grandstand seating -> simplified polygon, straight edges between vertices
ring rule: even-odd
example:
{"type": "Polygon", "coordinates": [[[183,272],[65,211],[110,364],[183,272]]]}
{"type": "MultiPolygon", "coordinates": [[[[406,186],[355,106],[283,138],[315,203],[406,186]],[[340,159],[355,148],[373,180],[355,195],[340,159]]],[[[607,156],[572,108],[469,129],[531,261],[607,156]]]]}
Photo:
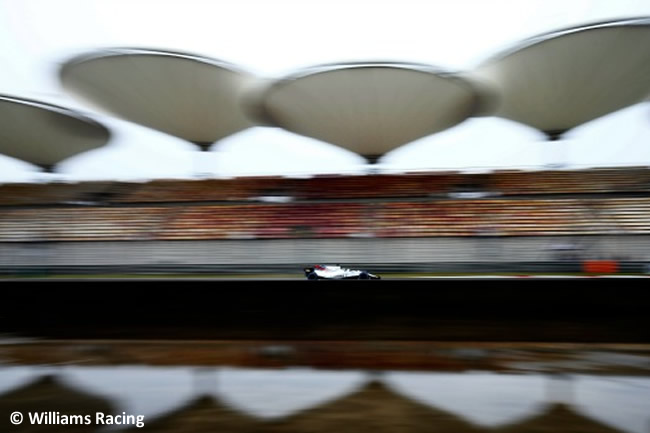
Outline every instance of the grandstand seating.
{"type": "Polygon", "coordinates": [[[297,238],[308,237],[358,237],[363,236],[386,237],[475,236],[501,235],[508,236],[611,234],[650,234],[650,198],[583,199],[516,199],[496,199],[403,201],[355,203],[351,202],[271,204],[220,204],[177,206],[155,206],[83,207],[81,212],[79,207],[17,208],[4,209],[0,213],[0,242],[34,241],[142,240],[147,239],[165,240],[297,238]]]}
{"type": "Polygon", "coordinates": [[[90,203],[105,200],[107,192],[115,187],[113,182],[85,182],[81,183],[10,183],[0,185],[0,206],[11,206],[49,204],[71,204],[90,203]]]}
{"type": "Polygon", "coordinates": [[[47,241],[249,239],[370,237],[513,236],[608,234],[650,234],[650,170],[645,168],[611,169],[543,172],[502,171],[482,174],[441,173],[352,176],[319,176],[307,179],[290,179],[279,177],[254,177],[235,179],[184,180],[159,180],[145,183],[101,182],[34,184],[6,184],[0,186],[0,242],[47,241]],[[492,192],[484,198],[450,198],[449,193],[460,191],[492,192]],[[285,203],[264,203],[260,199],[270,196],[292,197],[285,203]]]}
{"type": "Polygon", "coordinates": [[[52,208],[8,209],[0,211],[0,242],[41,241],[87,241],[110,240],[139,240],[152,238],[163,222],[163,218],[169,214],[169,208],[148,207],[141,211],[137,208],[74,207],[52,208]]]}
{"type": "Polygon", "coordinates": [[[100,182],[33,184],[0,184],[0,205],[59,204],[77,202],[140,203],[249,201],[266,196],[290,196],[295,200],[388,199],[439,197],[455,192],[486,192],[504,196],[540,195],[551,194],[588,194],[643,193],[650,192],[650,169],[641,167],[586,170],[525,172],[527,171],[498,171],[480,174],[466,174],[454,172],[319,176],[310,178],[252,177],[228,179],[180,180],[156,180],[144,183],[116,182],[100,182]]]}

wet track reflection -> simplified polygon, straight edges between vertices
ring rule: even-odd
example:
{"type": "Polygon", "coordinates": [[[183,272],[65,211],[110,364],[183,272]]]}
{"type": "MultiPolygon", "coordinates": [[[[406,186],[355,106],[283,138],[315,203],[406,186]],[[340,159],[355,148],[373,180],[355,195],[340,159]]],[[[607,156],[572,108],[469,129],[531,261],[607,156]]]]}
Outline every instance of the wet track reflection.
{"type": "Polygon", "coordinates": [[[257,286],[253,288],[208,284],[180,289],[153,284],[154,292],[97,284],[79,291],[7,291],[5,308],[0,315],[0,433],[138,432],[187,433],[254,432],[258,433],[473,432],[547,433],[650,432],[650,352],[647,308],[640,293],[610,283],[604,286],[508,285],[502,280],[496,289],[459,284],[392,288],[382,284],[362,286],[324,284],[322,289],[257,286]]]}
{"type": "Polygon", "coordinates": [[[650,421],[650,358],[645,351],[637,353],[585,351],[580,359],[591,360],[593,373],[563,371],[570,363],[558,364],[551,370],[547,356],[524,369],[517,365],[508,371],[467,370],[460,372],[399,369],[319,369],[308,367],[247,368],[222,365],[205,365],[190,361],[187,365],[157,366],[114,361],[112,366],[79,356],[69,363],[34,362],[21,365],[6,358],[11,351],[3,349],[5,365],[0,368],[0,412],[7,432],[45,431],[52,432],[115,430],[127,431],[178,432],[254,431],[261,432],[389,431],[510,432],[616,432],[647,433],[650,421]],[[65,414],[92,414],[91,425],[10,425],[8,417],[13,411],[58,413],[52,422],[60,422],[65,414]],[[98,413],[142,416],[142,427],[119,421],[111,425],[96,425],[94,415],[98,413]]]}

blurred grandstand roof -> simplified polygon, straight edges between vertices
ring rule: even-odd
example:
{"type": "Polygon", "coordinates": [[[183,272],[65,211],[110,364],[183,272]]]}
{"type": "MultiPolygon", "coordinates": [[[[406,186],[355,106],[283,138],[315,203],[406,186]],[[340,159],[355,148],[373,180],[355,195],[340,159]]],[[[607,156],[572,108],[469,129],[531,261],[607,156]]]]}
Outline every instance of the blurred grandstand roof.
{"type": "Polygon", "coordinates": [[[457,124],[474,114],[478,105],[477,93],[470,83],[457,76],[439,71],[428,65],[405,64],[386,62],[366,62],[317,66],[304,70],[272,84],[262,99],[263,111],[271,123],[294,132],[335,144],[364,156],[372,161],[397,147],[457,124]]]}
{"type": "Polygon", "coordinates": [[[379,380],[373,379],[352,393],[329,402],[303,411],[278,422],[280,426],[289,431],[329,432],[333,431],[386,432],[405,431],[422,432],[434,430],[438,432],[467,432],[478,433],[482,429],[464,420],[463,418],[445,410],[426,405],[398,393],[379,380]]]}
{"type": "MultiPolygon", "coordinates": [[[[215,398],[206,394],[188,401],[184,406],[173,410],[159,417],[146,421],[151,431],[166,432],[180,431],[190,433],[197,433],[209,431],[248,432],[257,430],[260,421],[252,417],[240,412],[215,398]]],[[[140,430],[138,426],[124,430],[128,432],[135,432],[140,430]]]]}
{"type": "Polygon", "coordinates": [[[650,89],[650,18],[642,18],[610,21],[558,30],[528,39],[489,60],[478,68],[476,75],[487,80],[497,87],[501,103],[494,114],[535,127],[555,139],[568,130],[604,115],[642,101],[650,89]]]}
{"type": "Polygon", "coordinates": [[[618,429],[599,421],[589,417],[569,405],[560,403],[554,403],[542,408],[539,414],[529,418],[525,418],[514,423],[494,429],[495,433],[517,433],[525,431],[532,432],[537,432],[552,431],[557,425],[561,425],[568,431],[578,431],[598,433],[623,433],[623,430],[618,429]]]}
{"type": "Polygon", "coordinates": [[[65,89],[74,95],[111,114],[192,142],[206,151],[215,141],[247,128],[252,125],[242,111],[240,102],[241,94],[254,77],[231,64],[201,56],[177,52],[130,48],[114,48],[81,55],[66,62],[60,70],[61,81],[65,89]]]}
{"type": "MultiPolygon", "coordinates": [[[[246,0],[224,4],[199,0],[167,0],[112,3],[104,0],[13,1],[0,0],[0,50],[4,67],[0,69],[0,92],[73,108],[83,112],[89,107],[61,87],[59,72],[64,61],[85,53],[98,53],[106,47],[149,47],[167,60],[185,56],[226,77],[229,69],[235,77],[248,74],[214,58],[226,59],[263,79],[241,85],[247,95],[252,87],[319,64],[358,63],[382,58],[405,64],[437,65],[445,70],[460,71],[464,79],[476,78],[469,73],[495,53],[523,50],[519,41],[529,41],[533,35],[551,35],[561,28],[581,28],[590,23],[602,23],[650,15],[650,2],[635,0],[567,2],[563,0],[529,0],[525,2],[458,0],[454,2],[339,0],[314,0],[309,2],[246,0]]],[[[69,180],[185,178],[201,176],[285,175],[296,176],[326,173],[426,170],[524,168],[540,169],[546,166],[589,167],[624,165],[650,165],[648,102],[622,109],[572,129],[557,147],[546,143],[543,134],[526,124],[495,116],[480,107],[476,117],[389,151],[376,166],[369,168],[359,156],[348,149],[275,127],[252,127],[249,120],[239,118],[239,109],[224,112],[231,120],[193,116],[197,123],[217,122],[222,130],[199,136],[188,134],[178,118],[154,119],[165,107],[182,105],[180,100],[167,105],[154,98],[155,109],[139,120],[117,113],[117,105],[88,113],[112,130],[111,142],[101,149],[69,158],[58,166],[59,174],[69,180]],[[215,137],[220,141],[211,152],[199,155],[189,151],[188,139],[206,149],[215,137]],[[556,147],[563,155],[550,155],[556,147]],[[240,129],[222,127],[236,123],[240,129]]],[[[24,162],[0,156],[0,181],[35,181],[34,169],[24,162]]],[[[145,84],[150,85],[169,68],[165,66],[146,74],[145,84]]],[[[116,84],[110,80],[92,87],[108,93],[116,84]]],[[[166,92],[183,90],[186,84],[176,79],[166,92]]],[[[76,90],[87,102],[92,97],[76,90]]],[[[117,104],[117,92],[109,97],[117,104]]],[[[475,88],[483,81],[471,81],[475,88]]]]}
{"type": "Polygon", "coordinates": [[[56,164],[74,155],[93,149],[98,148],[106,144],[110,136],[109,130],[101,124],[71,109],[32,100],[5,95],[0,95],[0,153],[15,158],[34,164],[49,172],[56,164]]]}
{"type": "MultiPolygon", "coordinates": [[[[75,415],[94,414],[98,412],[109,413],[115,413],[115,405],[109,400],[101,396],[92,394],[76,386],[70,384],[59,376],[45,375],[8,391],[0,395],[0,410],[12,412],[18,410],[24,412],[39,412],[44,408],[61,415],[75,415]]],[[[96,426],[80,426],[76,431],[85,433],[94,431],[96,426]]],[[[36,432],[41,429],[31,429],[36,432]]]]}

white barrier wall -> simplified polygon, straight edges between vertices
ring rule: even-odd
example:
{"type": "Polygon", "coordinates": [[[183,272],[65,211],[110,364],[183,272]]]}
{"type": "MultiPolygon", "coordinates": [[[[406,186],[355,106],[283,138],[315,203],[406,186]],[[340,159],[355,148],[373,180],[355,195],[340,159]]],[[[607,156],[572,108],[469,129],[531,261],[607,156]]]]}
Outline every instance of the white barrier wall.
{"type": "Polygon", "coordinates": [[[576,254],[579,259],[615,259],[642,261],[650,261],[650,236],[596,236],[577,238],[542,236],[497,238],[484,237],[466,238],[397,238],[317,239],[247,240],[183,241],[80,242],[18,243],[0,243],[0,266],[25,265],[149,265],[182,264],[245,264],[334,263],[420,263],[443,262],[524,262],[547,261],[576,254]]]}

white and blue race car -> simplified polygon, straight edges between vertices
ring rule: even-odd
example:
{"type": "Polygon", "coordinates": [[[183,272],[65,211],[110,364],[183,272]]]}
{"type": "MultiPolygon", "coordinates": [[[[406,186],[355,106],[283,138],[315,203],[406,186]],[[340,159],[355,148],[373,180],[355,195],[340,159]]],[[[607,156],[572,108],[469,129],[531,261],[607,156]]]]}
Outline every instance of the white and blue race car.
{"type": "Polygon", "coordinates": [[[340,265],[321,265],[317,264],[312,267],[307,267],[303,269],[308,280],[335,279],[381,279],[379,275],[372,274],[365,270],[355,270],[341,267],[340,265]]]}

